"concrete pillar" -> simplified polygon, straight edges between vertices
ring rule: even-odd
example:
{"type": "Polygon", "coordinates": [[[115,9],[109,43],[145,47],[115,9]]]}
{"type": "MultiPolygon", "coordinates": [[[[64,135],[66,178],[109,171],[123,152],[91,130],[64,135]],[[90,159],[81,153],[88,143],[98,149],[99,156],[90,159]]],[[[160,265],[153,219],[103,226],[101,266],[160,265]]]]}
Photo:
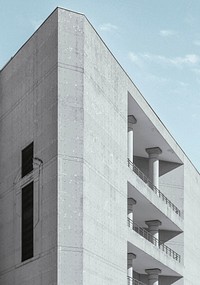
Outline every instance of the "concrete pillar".
{"type": "Polygon", "coordinates": [[[137,203],[136,200],[135,200],[132,198],[128,198],[128,211],[127,215],[128,213],[128,218],[133,221],[134,219],[134,214],[133,216],[134,210],[134,205],[137,203]]]}
{"type": "Polygon", "coordinates": [[[159,275],[161,272],[161,270],[157,268],[153,268],[155,269],[146,269],[145,271],[148,275],[148,285],[159,285],[159,275]]]}
{"type": "Polygon", "coordinates": [[[136,258],[136,255],[132,253],[128,253],[127,260],[128,258],[127,265],[127,275],[131,280],[133,277],[133,263],[136,258]]]}
{"type": "Polygon", "coordinates": [[[148,153],[149,157],[149,178],[153,184],[154,185],[159,189],[159,161],[158,157],[162,152],[162,150],[158,147],[155,147],[151,148],[147,148],[146,151],[148,153]]]}
{"type": "Polygon", "coordinates": [[[136,124],[137,120],[136,119],[133,115],[128,115],[128,159],[133,163],[134,148],[133,144],[134,146],[134,138],[133,129],[133,125],[136,124]]]}
{"type": "Polygon", "coordinates": [[[162,224],[161,221],[157,220],[148,220],[150,221],[145,221],[146,225],[148,226],[148,230],[149,232],[155,239],[152,238],[152,241],[150,237],[149,241],[150,241],[156,245],[157,246],[159,246],[159,226],[162,224]]]}

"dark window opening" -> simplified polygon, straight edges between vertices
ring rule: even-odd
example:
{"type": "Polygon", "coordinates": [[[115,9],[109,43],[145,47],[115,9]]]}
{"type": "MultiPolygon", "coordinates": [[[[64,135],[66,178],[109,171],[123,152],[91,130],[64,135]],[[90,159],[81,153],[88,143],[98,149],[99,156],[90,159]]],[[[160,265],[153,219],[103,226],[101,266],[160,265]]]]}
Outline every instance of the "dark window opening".
{"type": "Polygon", "coordinates": [[[33,141],[32,143],[27,146],[27,147],[22,150],[22,166],[21,173],[22,171],[21,176],[23,177],[29,173],[33,170],[33,141]]]}
{"type": "Polygon", "coordinates": [[[33,234],[34,236],[33,227],[33,181],[26,186],[22,188],[22,237],[22,261],[24,261],[32,257],[33,257],[33,234]]]}

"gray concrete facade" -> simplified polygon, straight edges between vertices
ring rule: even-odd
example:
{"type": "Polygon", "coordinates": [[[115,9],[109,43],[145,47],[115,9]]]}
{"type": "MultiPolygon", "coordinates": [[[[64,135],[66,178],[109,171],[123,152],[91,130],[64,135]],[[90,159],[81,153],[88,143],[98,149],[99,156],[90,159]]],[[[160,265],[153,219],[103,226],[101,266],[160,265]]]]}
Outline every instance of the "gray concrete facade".
{"type": "Polygon", "coordinates": [[[106,46],[85,16],[58,7],[0,72],[0,273],[0,284],[5,285],[132,285],[170,285],[197,285],[199,278],[200,248],[198,238],[200,231],[198,224],[200,213],[200,175],[106,46]],[[26,261],[21,262],[21,226],[22,212],[21,191],[30,181],[34,181],[34,256],[26,261]],[[33,141],[34,143],[33,171],[21,179],[21,150],[33,141]],[[130,126],[130,118],[134,118],[134,123],[130,126]]]}

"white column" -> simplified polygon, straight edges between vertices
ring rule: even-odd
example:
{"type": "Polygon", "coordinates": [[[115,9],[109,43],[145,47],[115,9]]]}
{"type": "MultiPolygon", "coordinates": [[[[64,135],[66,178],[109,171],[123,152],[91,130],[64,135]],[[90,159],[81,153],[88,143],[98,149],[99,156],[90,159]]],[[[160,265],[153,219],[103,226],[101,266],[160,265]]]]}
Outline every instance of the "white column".
{"type": "Polygon", "coordinates": [[[133,277],[133,263],[136,258],[136,255],[132,253],[128,253],[127,259],[128,257],[127,266],[127,276],[132,279],[133,277]]]}
{"type": "Polygon", "coordinates": [[[151,148],[147,148],[146,151],[148,153],[149,157],[149,178],[153,184],[154,185],[159,189],[159,161],[158,157],[162,152],[162,150],[158,147],[155,147],[151,148]]]}
{"type": "Polygon", "coordinates": [[[161,270],[157,268],[153,268],[155,269],[146,269],[145,271],[148,275],[148,285],[159,285],[159,275],[161,272],[161,270]]]}
{"type": "Polygon", "coordinates": [[[127,215],[128,213],[128,218],[133,221],[134,219],[134,213],[133,215],[134,211],[134,205],[137,203],[136,200],[135,200],[132,198],[128,198],[128,211],[127,215]]]}
{"type": "Polygon", "coordinates": [[[159,226],[162,224],[161,221],[157,220],[148,220],[150,221],[145,221],[146,225],[148,225],[148,229],[149,233],[155,238],[152,238],[152,241],[150,237],[150,240],[154,245],[159,246],[159,226]]]}
{"type": "Polygon", "coordinates": [[[133,129],[133,125],[136,124],[137,121],[133,115],[128,115],[128,159],[132,162],[133,162],[134,148],[134,138],[133,129]]]}

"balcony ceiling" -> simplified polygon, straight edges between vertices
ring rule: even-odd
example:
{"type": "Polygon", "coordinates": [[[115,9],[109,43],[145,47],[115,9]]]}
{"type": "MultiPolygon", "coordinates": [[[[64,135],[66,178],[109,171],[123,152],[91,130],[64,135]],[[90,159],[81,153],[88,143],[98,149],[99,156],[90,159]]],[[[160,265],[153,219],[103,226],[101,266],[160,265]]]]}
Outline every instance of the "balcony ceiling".
{"type": "MultiPolygon", "coordinates": [[[[137,201],[136,205],[134,205],[134,220],[139,226],[144,228],[148,228],[148,227],[145,223],[145,221],[150,220],[159,220],[163,223],[162,224],[159,228],[161,230],[173,231],[178,233],[182,232],[183,228],[179,226],[183,224],[178,223],[180,225],[176,224],[167,216],[157,208],[144,196],[134,187],[129,183],[128,184],[128,197],[133,199],[137,201]]],[[[178,215],[177,216],[178,221],[180,219],[178,215]]],[[[155,194],[153,193],[153,195],[157,195],[155,194]]],[[[148,190],[151,191],[153,190],[148,190]]],[[[162,199],[161,202],[162,204],[162,199]]]]}
{"type": "MultiPolygon", "coordinates": [[[[181,271],[183,265],[177,264],[176,268],[173,269],[167,266],[163,263],[156,259],[152,256],[151,255],[132,244],[133,243],[128,242],[128,252],[134,253],[136,255],[136,259],[134,261],[134,270],[140,274],[146,274],[145,269],[152,268],[157,268],[161,269],[162,272],[161,275],[168,276],[181,277],[182,275],[177,271],[181,271]]],[[[168,257],[170,261],[171,258],[172,257],[168,257]]],[[[162,251],[161,254],[162,256],[162,251]]]]}
{"type": "MultiPolygon", "coordinates": [[[[179,153],[181,157],[181,151],[179,146],[171,136],[168,131],[160,121],[153,111],[149,112],[149,117],[146,114],[132,97],[133,96],[129,95],[128,114],[133,116],[137,119],[137,123],[134,126],[134,155],[147,158],[148,156],[145,150],[147,148],[158,147],[162,150],[162,154],[159,156],[161,160],[173,162],[178,163],[183,163],[177,153],[179,153]],[[151,120],[150,121],[150,116],[157,124],[161,131],[162,129],[162,135],[158,130],[151,120]],[[171,143],[171,147],[164,137],[170,137],[171,143]],[[173,149],[172,147],[173,144],[173,149]]],[[[147,112],[149,108],[147,104],[147,112]]]]}

